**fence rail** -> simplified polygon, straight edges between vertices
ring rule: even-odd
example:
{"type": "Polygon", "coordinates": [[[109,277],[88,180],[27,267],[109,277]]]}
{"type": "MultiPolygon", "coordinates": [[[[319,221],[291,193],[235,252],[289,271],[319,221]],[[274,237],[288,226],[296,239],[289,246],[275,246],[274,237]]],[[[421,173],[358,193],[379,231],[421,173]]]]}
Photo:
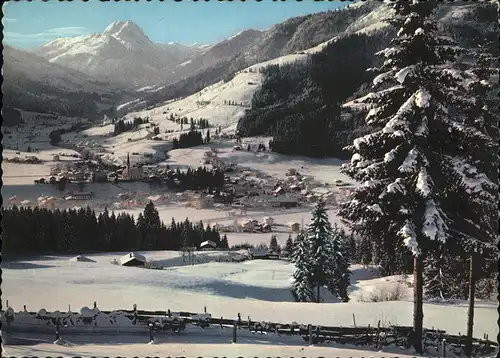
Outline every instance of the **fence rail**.
{"type": "MultiPolygon", "coordinates": [[[[162,311],[138,310],[135,305],[133,310],[99,311],[94,301],[94,308],[98,314],[110,315],[119,313],[131,321],[131,326],[119,327],[98,327],[96,321],[89,317],[81,318],[84,324],[76,327],[69,317],[73,315],[79,316],[79,313],[69,311],[51,312],[46,312],[42,315],[37,312],[28,312],[25,307],[20,313],[44,324],[21,322],[15,324],[14,311],[10,308],[0,311],[2,322],[2,331],[9,333],[14,331],[23,332],[23,325],[28,332],[31,326],[35,331],[55,332],[57,337],[61,334],[74,332],[79,328],[83,329],[85,333],[93,333],[101,330],[127,333],[132,331],[137,332],[145,332],[149,331],[151,338],[154,332],[172,331],[177,333],[183,331],[188,324],[206,328],[216,325],[222,329],[233,328],[233,341],[236,341],[237,330],[247,330],[253,333],[269,333],[289,336],[300,335],[308,344],[320,343],[334,343],[360,345],[372,345],[379,349],[385,346],[394,345],[410,348],[412,338],[412,327],[406,326],[400,326],[380,327],[380,320],[377,326],[353,327],[308,325],[296,323],[282,323],[259,321],[255,321],[248,317],[245,321],[238,312],[237,318],[213,317],[206,312],[202,313],[162,311]]],[[[447,334],[444,330],[424,329],[424,346],[428,348],[433,347],[440,350],[444,341],[451,353],[461,355],[465,346],[465,336],[447,334]]],[[[486,335],[483,339],[473,338],[473,352],[480,356],[494,352],[498,349],[498,343],[488,340],[486,335]]]]}

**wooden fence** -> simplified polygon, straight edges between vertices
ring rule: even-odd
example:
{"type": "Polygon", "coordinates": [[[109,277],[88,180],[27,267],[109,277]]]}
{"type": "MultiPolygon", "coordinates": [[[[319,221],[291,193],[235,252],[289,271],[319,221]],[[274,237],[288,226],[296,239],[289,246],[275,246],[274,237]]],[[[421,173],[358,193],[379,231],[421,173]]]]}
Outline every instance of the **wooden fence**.
{"type": "MultiPolygon", "coordinates": [[[[300,335],[308,344],[325,343],[349,344],[359,346],[371,346],[377,349],[392,345],[407,348],[411,347],[412,333],[412,327],[404,326],[381,327],[379,321],[377,326],[353,327],[308,325],[296,323],[278,323],[252,320],[249,316],[244,320],[238,312],[237,318],[213,317],[205,311],[204,313],[178,312],[164,311],[155,311],[139,310],[135,304],[133,310],[104,311],[98,311],[102,314],[109,314],[113,312],[121,312],[125,317],[129,318],[135,327],[143,327],[148,330],[152,339],[154,332],[163,332],[168,331],[179,332],[184,330],[188,324],[205,328],[216,326],[222,329],[233,328],[233,341],[236,341],[237,331],[246,330],[256,334],[262,333],[292,336],[300,335]]],[[[465,345],[465,336],[448,334],[444,331],[432,329],[424,329],[423,345],[427,349],[432,348],[442,352],[448,352],[454,355],[462,355],[465,345]]],[[[477,356],[483,356],[495,352],[498,348],[498,343],[489,340],[485,334],[484,339],[473,338],[473,353],[477,356]]],[[[60,313],[57,315],[46,312],[42,319],[53,328],[57,336],[63,334],[67,325],[60,313]]],[[[24,314],[31,315],[35,318],[41,319],[37,312],[28,312],[24,306],[24,314]]],[[[7,311],[0,311],[3,321],[7,311]]],[[[2,330],[8,329],[8,325],[2,325],[2,330]]],[[[97,309],[97,305],[94,301],[94,308],[97,309]]]]}

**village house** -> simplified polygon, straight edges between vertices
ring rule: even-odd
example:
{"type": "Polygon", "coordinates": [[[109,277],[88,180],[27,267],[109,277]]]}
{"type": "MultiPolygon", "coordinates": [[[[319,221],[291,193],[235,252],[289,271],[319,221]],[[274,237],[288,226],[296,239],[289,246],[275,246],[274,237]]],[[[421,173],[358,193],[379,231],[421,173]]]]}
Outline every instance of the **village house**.
{"type": "Polygon", "coordinates": [[[71,196],[72,199],[75,200],[90,200],[92,197],[92,193],[90,192],[74,192],[71,196]]]}
{"type": "Polygon", "coordinates": [[[250,248],[248,251],[248,255],[251,260],[259,259],[264,260],[271,260],[269,259],[278,260],[279,258],[279,254],[277,253],[272,252],[265,248],[250,248]]]}
{"type": "Polygon", "coordinates": [[[20,202],[21,206],[24,207],[30,207],[34,204],[29,200],[24,200],[20,202]]]}
{"type": "Polygon", "coordinates": [[[215,250],[217,246],[215,242],[209,240],[202,242],[200,245],[199,250],[204,251],[208,251],[215,250]]]}
{"type": "Polygon", "coordinates": [[[189,207],[193,207],[197,209],[199,209],[212,208],[214,204],[214,200],[213,195],[203,195],[197,194],[189,197],[187,206],[189,207]]]}
{"type": "Polygon", "coordinates": [[[290,231],[294,233],[298,233],[300,230],[300,223],[295,222],[291,222],[287,224],[290,231]]]}
{"type": "Polygon", "coordinates": [[[247,219],[246,220],[242,220],[240,223],[240,226],[243,232],[252,232],[255,230],[256,222],[255,220],[247,219]]]}
{"type": "Polygon", "coordinates": [[[161,195],[155,195],[153,196],[149,196],[146,198],[147,200],[152,202],[153,204],[158,205],[162,200],[163,202],[164,197],[161,195]]]}
{"type": "Polygon", "coordinates": [[[292,197],[281,196],[272,201],[272,205],[273,207],[290,208],[296,207],[298,206],[298,202],[296,198],[292,197]]]}
{"type": "Polygon", "coordinates": [[[37,199],[38,205],[41,208],[45,208],[50,210],[54,210],[55,208],[55,204],[57,200],[55,197],[51,196],[50,197],[46,196],[42,196],[37,199]]]}
{"type": "Polygon", "coordinates": [[[18,200],[16,196],[13,196],[9,198],[8,201],[9,205],[18,205],[18,200]]]}
{"type": "Polygon", "coordinates": [[[266,225],[268,225],[272,226],[274,223],[274,219],[271,217],[265,217],[264,216],[263,221],[266,225]]]}

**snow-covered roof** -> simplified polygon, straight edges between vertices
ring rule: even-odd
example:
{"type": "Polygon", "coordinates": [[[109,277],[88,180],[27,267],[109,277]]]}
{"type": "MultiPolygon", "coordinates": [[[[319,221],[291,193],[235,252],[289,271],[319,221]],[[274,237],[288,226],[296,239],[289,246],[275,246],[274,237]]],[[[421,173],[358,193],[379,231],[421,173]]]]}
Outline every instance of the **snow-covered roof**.
{"type": "Polygon", "coordinates": [[[215,248],[217,246],[215,242],[208,240],[205,241],[200,244],[200,247],[203,247],[210,246],[215,248]]]}
{"type": "Polygon", "coordinates": [[[120,264],[123,265],[128,262],[134,259],[135,259],[144,263],[148,262],[147,261],[145,257],[143,255],[132,252],[129,253],[125,255],[120,258],[120,264]]]}
{"type": "Polygon", "coordinates": [[[82,255],[79,255],[71,259],[70,260],[70,261],[85,262],[97,262],[89,258],[82,255]]]}
{"type": "Polygon", "coordinates": [[[314,193],[319,194],[329,194],[331,191],[327,188],[321,187],[317,187],[310,190],[314,193]]]}

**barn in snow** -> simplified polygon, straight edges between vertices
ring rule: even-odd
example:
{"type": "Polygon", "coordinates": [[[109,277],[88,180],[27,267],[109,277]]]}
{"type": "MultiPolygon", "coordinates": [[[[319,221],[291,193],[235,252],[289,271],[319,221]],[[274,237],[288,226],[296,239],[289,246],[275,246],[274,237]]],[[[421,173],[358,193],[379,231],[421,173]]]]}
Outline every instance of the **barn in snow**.
{"type": "Polygon", "coordinates": [[[145,257],[142,255],[132,252],[130,252],[120,258],[120,265],[123,266],[144,266],[147,262],[145,257]]]}

